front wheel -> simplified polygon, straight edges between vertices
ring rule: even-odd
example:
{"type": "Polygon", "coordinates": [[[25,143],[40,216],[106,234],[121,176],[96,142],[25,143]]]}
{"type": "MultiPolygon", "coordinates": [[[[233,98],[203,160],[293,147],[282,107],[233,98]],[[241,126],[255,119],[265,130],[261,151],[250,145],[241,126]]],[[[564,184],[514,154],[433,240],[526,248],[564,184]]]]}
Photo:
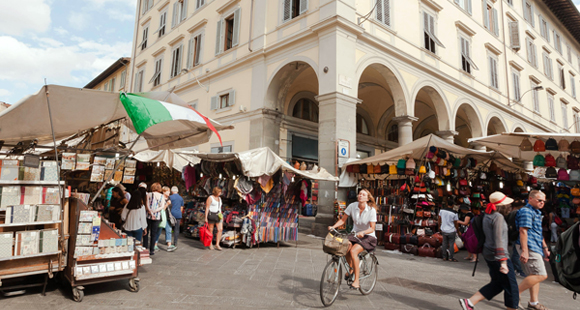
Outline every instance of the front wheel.
{"type": "Polygon", "coordinates": [[[361,260],[360,274],[360,278],[359,280],[360,284],[360,288],[359,290],[363,295],[367,295],[371,293],[375,286],[378,276],[378,265],[375,257],[370,255],[367,257],[361,260]]]}
{"type": "Polygon", "coordinates": [[[320,287],[320,295],[323,305],[327,307],[331,306],[336,299],[338,294],[341,282],[342,272],[339,262],[340,261],[332,258],[327,264],[324,270],[321,278],[320,287]]]}

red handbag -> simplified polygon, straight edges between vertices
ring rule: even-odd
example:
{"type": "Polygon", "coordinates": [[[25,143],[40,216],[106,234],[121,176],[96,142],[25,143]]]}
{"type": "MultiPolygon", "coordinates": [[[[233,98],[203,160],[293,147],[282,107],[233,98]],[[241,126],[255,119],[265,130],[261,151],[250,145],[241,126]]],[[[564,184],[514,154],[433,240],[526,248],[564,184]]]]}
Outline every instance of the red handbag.
{"type": "Polygon", "coordinates": [[[202,227],[200,228],[199,232],[200,240],[202,241],[203,245],[207,247],[211,245],[213,237],[213,235],[210,231],[207,223],[202,227]]]}
{"type": "Polygon", "coordinates": [[[385,243],[390,243],[399,244],[400,242],[401,236],[400,234],[392,233],[385,233],[384,238],[385,243]]]}

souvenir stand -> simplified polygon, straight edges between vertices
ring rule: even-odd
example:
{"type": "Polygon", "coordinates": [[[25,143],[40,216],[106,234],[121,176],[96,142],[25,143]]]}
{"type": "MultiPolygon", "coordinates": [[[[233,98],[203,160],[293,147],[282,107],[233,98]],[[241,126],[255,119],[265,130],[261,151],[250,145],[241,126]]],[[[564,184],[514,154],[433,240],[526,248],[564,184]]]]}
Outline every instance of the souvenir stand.
{"type": "Polygon", "coordinates": [[[540,133],[504,133],[496,135],[474,139],[470,139],[470,143],[485,146],[503,153],[516,159],[533,165],[533,171],[528,178],[530,189],[541,189],[546,195],[546,206],[552,208],[559,217],[559,230],[565,230],[575,222],[580,220],[580,134],[540,133]]]}
{"type": "MultiPolygon", "coordinates": [[[[437,218],[441,208],[450,207],[456,208],[463,203],[476,207],[482,205],[481,200],[487,195],[487,191],[492,173],[497,175],[492,179],[507,178],[520,168],[498,152],[487,152],[463,148],[434,135],[428,135],[398,148],[367,158],[345,164],[340,179],[339,187],[368,189],[375,198],[378,207],[377,240],[389,250],[396,250],[423,256],[438,256],[440,252],[439,248],[442,237],[437,233],[439,229],[437,218]],[[481,180],[481,173],[486,173],[485,180],[481,180]],[[496,166],[502,166],[503,170],[499,171],[496,166]],[[491,175],[488,182],[486,174],[491,175]]],[[[351,190],[350,196],[356,200],[356,190],[351,190]]]]}
{"type": "Polygon", "coordinates": [[[231,228],[231,232],[225,233],[222,242],[228,245],[243,243],[247,246],[252,246],[260,243],[271,242],[277,243],[298,240],[299,215],[302,206],[306,204],[314,191],[309,192],[308,180],[339,181],[322,168],[315,168],[309,171],[296,169],[282,159],[268,148],[259,148],[252,150],[236,153],[209,154],[201,153],[195,155],[201,159],[200,165],[196,166],[198,171],[192,173],[198,180],[193,187],[193,191],[200,199],[196,210],[191,211],[192,217],[198,224],[191,227],[189,235],[194,236],[196,227],[203,224],[205,201],[214,186],[221,187],[226,198],[224,204],[229,203],[232,208],[224,213],[224,229],[231,228]]]}

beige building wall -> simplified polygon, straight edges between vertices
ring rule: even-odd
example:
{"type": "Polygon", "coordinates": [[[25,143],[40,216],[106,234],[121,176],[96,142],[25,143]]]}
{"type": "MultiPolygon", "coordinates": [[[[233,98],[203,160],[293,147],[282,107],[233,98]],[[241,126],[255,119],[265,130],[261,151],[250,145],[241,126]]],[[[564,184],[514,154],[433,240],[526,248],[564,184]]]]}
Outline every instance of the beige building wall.
{"type": "Polygon", "coordinates": [[[129,89],[128,87],[130,80],[127,75],[129,71],[130,67],[130,58],[121,58],[116,61],[108,68],[96,77],[84,87],[87,88],[105,91],[115,92],[128,91],[129,89]]]}

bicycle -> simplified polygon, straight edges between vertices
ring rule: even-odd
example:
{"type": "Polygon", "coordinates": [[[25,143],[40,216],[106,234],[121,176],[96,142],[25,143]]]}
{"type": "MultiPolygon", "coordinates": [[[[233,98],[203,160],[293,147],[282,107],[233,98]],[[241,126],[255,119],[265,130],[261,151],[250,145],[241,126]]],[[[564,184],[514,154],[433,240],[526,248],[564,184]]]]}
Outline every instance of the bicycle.
{"type": "MultiPolygon", "coordinates": [[[[333,255],[328,262],[322,274],[320,286],[320,295],[322,303],[326,307],[332,305],[337,298],[341,283],[343,270],[351,270],[347,262],[345,256],[333,255]]],[[[360,286],[359,291],[364,295],[370,294],[375,287],[378,276],[378,261],[372,250],[370,253],[365,250],[359,254],[359,280],[360,286]]],[[[344,234],[332,229],[336,233],[333,235],[345,238],[351,235],[355,235],[355,233],[344,234]]],[[[354,271],[349,277],[345,279],[350,287],[354,281],[354,271]]]]}

